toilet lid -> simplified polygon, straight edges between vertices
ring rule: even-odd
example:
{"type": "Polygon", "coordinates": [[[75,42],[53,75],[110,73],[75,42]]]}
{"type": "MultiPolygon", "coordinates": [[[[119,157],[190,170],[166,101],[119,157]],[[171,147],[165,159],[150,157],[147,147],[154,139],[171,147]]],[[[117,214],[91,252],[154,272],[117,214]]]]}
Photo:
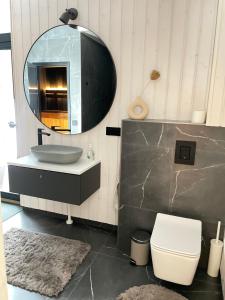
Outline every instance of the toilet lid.
{"type": "Polygon", "coordinates": [[[162,250],[177,253],[183,255],[196,256],[200,255],[201,249],[201,231],[202,225],[201,221],[192,219],[179,217],[175,216],[158,213],[156,219],[151,238],[151,245],[156,247],[162,250]]]}

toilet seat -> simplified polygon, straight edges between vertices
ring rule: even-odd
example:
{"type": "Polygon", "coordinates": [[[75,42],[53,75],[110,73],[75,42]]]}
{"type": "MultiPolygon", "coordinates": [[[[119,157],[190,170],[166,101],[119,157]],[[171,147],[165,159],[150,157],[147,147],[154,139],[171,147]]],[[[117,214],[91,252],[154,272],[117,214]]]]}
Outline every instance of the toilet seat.
{"type": "Polygon", "coordinates": [[[152,247],[158,250],[176,255],[178,255],[192,258],[200,256],[201,250],[201,221],[197,220],[179,217],[171,215],[164,214],[158,213],[157,215],[150,242],[152,247]]]}
{"type": "Polygon", "coordinates": [[[151,244],[152,249],[153,249],[166,253],[174,255],[177,255],[182,257],[191,258],[195,258],[198,256],[194,255],[191,255],[185,254],[178,252],[167,250],[160,248],[151,244]]]}

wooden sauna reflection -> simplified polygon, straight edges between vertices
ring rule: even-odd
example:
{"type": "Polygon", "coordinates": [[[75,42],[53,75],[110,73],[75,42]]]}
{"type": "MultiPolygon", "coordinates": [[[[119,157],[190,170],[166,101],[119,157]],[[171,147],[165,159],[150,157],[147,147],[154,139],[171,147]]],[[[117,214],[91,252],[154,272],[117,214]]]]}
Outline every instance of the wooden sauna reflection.
{"type": "Polygon", "coordinates": [[[40,111],[39,117],[41,122],[48,127],[60,132],[69,133],[69,125],[68,102],[68,98],[67,75],[67,66],[39,66],[39,70],[38,74],[39,79],[40,111]]]}

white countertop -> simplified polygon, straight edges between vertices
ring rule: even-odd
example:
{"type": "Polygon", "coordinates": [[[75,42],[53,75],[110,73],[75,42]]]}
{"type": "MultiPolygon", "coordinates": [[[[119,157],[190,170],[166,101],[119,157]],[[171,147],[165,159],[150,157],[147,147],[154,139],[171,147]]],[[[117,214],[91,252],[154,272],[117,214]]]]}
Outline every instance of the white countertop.
{"type": "Polygon", "coordinates": [[[12,165],[16,166],[23,167],[38,169],[44,170],[51,171],[66,173],[78,175],[80,175],[94,166],[100,163],[100,161],[98,160],[91,161],[87,159],[83,158],[80,158],[77,163],[67,164],[58,164],[52,163],[40,162],[31,154],[26,156],[25,156],[12,161],[8,162],[8,165],[12,165]]]}

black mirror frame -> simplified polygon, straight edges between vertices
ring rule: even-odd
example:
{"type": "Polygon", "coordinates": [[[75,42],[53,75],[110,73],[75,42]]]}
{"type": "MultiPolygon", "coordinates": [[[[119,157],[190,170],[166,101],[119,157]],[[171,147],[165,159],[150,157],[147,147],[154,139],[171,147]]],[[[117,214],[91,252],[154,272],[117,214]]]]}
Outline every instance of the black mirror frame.
{"type": "Polygon", "coordinates": [[[112,100],[107,113],[105,115],[101,120],[101,121],[91,128],[85,131],[79,133],[69,134],[69,136],[76,136],[76,135],[84,133],[95,128],[96,127],[105,119],[109,112],[112,107],[116,95],[117,87],[117,75],[115,63],[111,53],[106,45],[102,39],[91,30],[88,28],[73,24],[61,24],[52,27],[45,31],[34,41],[29,50],[26,56],[26,58],[24,62],[23,73],[23,89],[25,98],[30,110],[37,120],[46,128],[52,131],[61,135],[62,133],[59,132],[48,127],[38,119],[38,118],[34,113],[31,108],[28,100],[25,88],[24,79],[26,65],[28,57],[33,47],[38,40],[45,34],[52,29],[55,28],[63,26],[68,26],[72,28],[77,29],[78,27],[86,29],[94,34],[101,42],[105,47],[107,50],[109,55],[112,62],[114,72],[115,76],[115,87],[114,92],[112,96],[112,100]]]}

